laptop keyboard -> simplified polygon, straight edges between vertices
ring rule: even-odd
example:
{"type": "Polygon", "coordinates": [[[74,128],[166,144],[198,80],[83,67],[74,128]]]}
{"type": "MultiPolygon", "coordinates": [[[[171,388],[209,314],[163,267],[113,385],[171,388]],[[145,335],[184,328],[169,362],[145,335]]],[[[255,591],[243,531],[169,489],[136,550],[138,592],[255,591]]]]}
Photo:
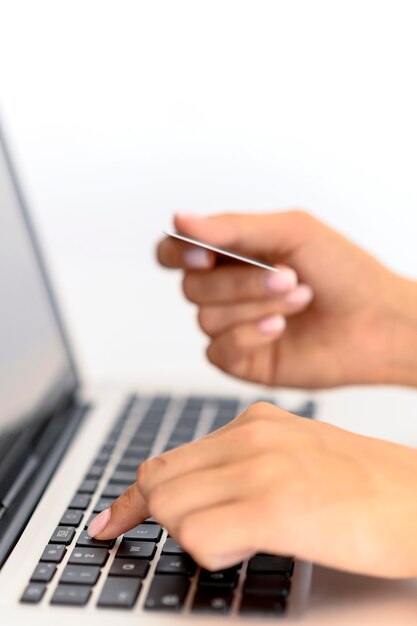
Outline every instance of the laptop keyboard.
{"type": "MultiPolygon", "coordinates": [[[[148,519],[116,540],[98,541],[90,538],[86,530],[92,518],[107,507],[136,480],[136,468],[151,455],[172,449],[225,425],[244,408],[237,399],[209,397],[170,398],[166,395],[140,399],[133,395],[126,403],[76,492],[68,504],[41,555],[21,599],[22,603],[39,604],[45,598],[50,604],[81,607],[93,603],[100,608],[133,609],[139,602],[143,610],[171,612],[186,611],[216,614],[241,613],[284,614],[289,596],[295,561],[291,557],[259,554],[233,567],[215,572],[201,569],[196,564],[154,519],[148,519]]],[[[295,412],[307,417],[313,417],[314,403],[307,402],[295,412]]]]}

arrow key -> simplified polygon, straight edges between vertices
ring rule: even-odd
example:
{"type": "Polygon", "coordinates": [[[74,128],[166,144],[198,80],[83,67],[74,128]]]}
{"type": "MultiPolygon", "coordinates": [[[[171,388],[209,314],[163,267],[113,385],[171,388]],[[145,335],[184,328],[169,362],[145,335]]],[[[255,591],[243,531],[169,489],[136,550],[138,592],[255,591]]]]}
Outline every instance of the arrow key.
{"type": "Polygon", "coordinates": [[[182,554],[184,555],[161,556],[157,566],[156,573],[159,574],[177,574],[187,576],[192,576],[196,570],[196,565],[189,555],[182,554]]]}

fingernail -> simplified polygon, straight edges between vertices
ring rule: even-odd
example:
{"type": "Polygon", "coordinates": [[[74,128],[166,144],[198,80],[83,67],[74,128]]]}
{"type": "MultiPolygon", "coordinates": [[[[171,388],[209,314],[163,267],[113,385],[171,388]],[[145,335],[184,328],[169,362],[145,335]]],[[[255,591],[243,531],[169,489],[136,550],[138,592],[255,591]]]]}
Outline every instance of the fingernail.
{"type": "Polygon", "coordinates": [[[210,560],[211,569],[215,571],[227,568],[237,564],[247,559],[252,556],[253,552],[252,550],[250,551],[249,550],[234,553],[218,555],[213,556],[210,560]]]}
{"type": "Polygon", "coordinates": [[[266,290],[275,293],[284,293],[296,287],[297,283],[297,275],[295,271],[289,268],[285,268],[277,272],[268,272],[265,277],[264,282],[266,290]]]}
{"type": "Polygon", "coordinates": [[[286,320],[284,316],[280,315],[273,315],[263,319],[258,322],[258,328],[262,333],[267,334],[275,334],[283,331],[286,325],[286,320]]]}
{"type": "Polygon", "coordinates": [[[108,524],[110,519],[111,513],[110,508],[104,510],[95,517],[92,521],[88,527],[87,532],[90,537],[93,538],[102,532],[108,524]]]}
{"type": "Polygon", "coordinates": [[[184,261],[187,266],[192,268],[201,269],[210,267],[210,258],[208,254],[205,250],[197,248],[189,248],[184,251],[184,261]]]}
{"type": "Polygon", "coordinates": [[[307,304],[312,301],[314,294],[312,288],[308,285],[301,285],[289,293],[284,295],[282,299],[286,304],[293,305],[303,305],[307,304]]]}

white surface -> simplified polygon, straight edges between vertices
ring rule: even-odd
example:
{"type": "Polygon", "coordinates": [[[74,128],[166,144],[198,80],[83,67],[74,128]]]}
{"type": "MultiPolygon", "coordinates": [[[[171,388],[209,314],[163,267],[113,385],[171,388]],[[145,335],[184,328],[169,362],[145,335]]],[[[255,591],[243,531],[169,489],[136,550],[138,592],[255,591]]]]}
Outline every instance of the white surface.
{"type": "Polygon", "coordinates": [[[416,276],[417,269],[416,224],[417,188],[415,184],[417,135],[415,61],[417,57],[416,2],[404,1],[216,0],[210,2],[176,1],[37,0],[1,0],[0,65],[1,106],[50,257],[80,354],[89,377],[131,379],[134,383],[201,388],[239,387],[204,362],[204,339],[196,329],[194,309],[183,301],[178,290],[179,277],[156,267],[152,248],[175,208],[205,213],[237,209],[251,211],[303,205],[368,247],[395,268],[416,276]]]}

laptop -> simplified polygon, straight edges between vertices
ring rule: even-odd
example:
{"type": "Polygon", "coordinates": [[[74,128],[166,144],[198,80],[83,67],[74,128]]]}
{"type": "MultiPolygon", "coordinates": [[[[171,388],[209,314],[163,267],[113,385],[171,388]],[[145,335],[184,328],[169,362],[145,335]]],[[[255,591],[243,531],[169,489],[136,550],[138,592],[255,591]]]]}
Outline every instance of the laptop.
{"type": "MultiPolygon", "coordinates": [[[[93,515],[104,509],[135,480],[137,467],[148,457],[176,447],[226,424],[248,405],[259,399],[220,395],[182,395],[158,391],[114,389],[106,386],[94,395],[82,385],[71,346],[48,275],[41,248],[4,137],[0,127],[0,588],[0,623],[5,626],[21,624],[116,624],[169,625],[213,623],[226,624],[261,624],[278,617],[289,620],[303,615],[309,602],[313,566],[286,555],[259,554],[226,570],[211,572],[200,568],[153,518],[147,520],[115,541],[97,542],[85,532],[93,515]]],[[[303,398],[297,405],[285,407],[309,419],[316,413],[315,403],[303,398]]],[[[330,590],[335,574],[318,573],[319,589],[330,590]]],[[[338,574],[335,588],[352,589],[351,578],[338,574]]],[[[318,622],[313,615],[311,623],[325,624],[322,613],[318,622]]]]}

